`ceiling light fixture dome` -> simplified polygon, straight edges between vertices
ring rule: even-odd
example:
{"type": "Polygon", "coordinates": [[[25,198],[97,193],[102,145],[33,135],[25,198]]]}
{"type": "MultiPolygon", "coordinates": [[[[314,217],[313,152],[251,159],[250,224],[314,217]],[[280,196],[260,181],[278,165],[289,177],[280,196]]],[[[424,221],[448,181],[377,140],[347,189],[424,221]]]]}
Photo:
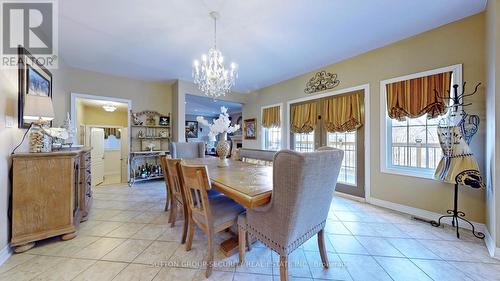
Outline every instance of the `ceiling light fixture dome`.
{"type": "Polygon", "coordinates": [[[117,108],[117,107],[111,104],[105,104],[107,105],[103,105],[102,107],[105,111],[110,112],[114,112],[117,108]]]}
{"type": "Polygon", "coordinates": [[[208,55],[203,54],[201,58],[201,62],[197,60],[194,61],[193,74],[194,82],[204,94],[215,99],[220,96],[225,96],[226,93],[230,93],[232,85],[234,86],[238,75],[237,70],[238,66],[234,63],[231,63],[229,69],[226,69],[224,65],[224,59],[221,52],[217,48],[216,42],[217,36],[217,20],[220,16],[217,12],[213,11],[208,14],[214,21],[214,46],[208,50],[208,55]]]}

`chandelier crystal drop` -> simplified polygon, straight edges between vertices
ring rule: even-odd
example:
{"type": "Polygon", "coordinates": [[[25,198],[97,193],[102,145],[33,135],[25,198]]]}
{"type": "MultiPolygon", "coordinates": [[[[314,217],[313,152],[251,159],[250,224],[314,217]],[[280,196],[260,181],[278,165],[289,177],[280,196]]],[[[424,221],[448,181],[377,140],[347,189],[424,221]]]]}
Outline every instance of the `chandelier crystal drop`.
{"type": "Polygon", "coordinates": [[[202,55],[201,62],[197,60],[194,61],[193,72],[193,76],[194,82],[204,94],[215,99],[220,96],[225,96],[226,93],[230,93],[232,85],[234,86],[238,75],[237,70],[237,66],[235,63],[231,63],[228,70],[224,65],[224,58],[220,50],[217,49],[216,41],[217,35],[217,19],[220,15],[216,12],[210,12],[210,16],[214,21],[214,46],[210,48],[207,55],[202,55]]]}

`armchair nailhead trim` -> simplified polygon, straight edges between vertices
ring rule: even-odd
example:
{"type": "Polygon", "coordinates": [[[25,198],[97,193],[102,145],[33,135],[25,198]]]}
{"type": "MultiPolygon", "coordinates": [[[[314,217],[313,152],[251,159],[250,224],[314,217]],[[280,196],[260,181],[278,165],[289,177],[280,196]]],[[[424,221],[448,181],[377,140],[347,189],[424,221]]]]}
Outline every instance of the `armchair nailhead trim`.
{"type": "Polygon", "coordinates": [[[278,243],[267,237],[267,236],[251,226],[247,224],[246,227],[241,225],[238,227],[244,228],[251,234],[255,236],[258,240],[265,244],[268,247],[272,249],[278,253],[284,255],[288,255],[316,234],[325,227],[326,221],[323,222],[309,230],[300,237],[288,245],[284,246],[278,243]]]}

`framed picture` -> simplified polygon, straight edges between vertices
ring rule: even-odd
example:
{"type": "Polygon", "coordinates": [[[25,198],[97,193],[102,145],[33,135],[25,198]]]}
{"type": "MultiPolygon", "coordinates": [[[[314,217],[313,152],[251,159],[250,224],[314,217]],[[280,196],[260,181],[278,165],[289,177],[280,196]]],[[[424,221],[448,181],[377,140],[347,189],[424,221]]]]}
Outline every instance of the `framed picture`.
{"type": "Polygon", "coordinates": [[[159,125],[162,126],[169,126],[170,124],[170,117],[168,116],[159,116],[159,125]]]}
{"type": "Polygon", "coordinates": [[[185,124],[185,129],[186,139],[191,138],[198,138],[198,122],[196,121],[186,121],[185,124]]]}
{"type": "Polygon", "coordinates": [[[252,118],[250,119],[245,119],[244,122],[243,126],[244,136],[245,139],[251,139],[249,140],[256,139],[256,118],[252,118]]]}
{"type": "Polygon", "coordinates": [[[24,121],[24,109],[25,97],[28,95],[44,96],[52,98],[52,74],[44,67],[36,62],[35,58],[23,47],[19,46],[18,51],[18,128],[29,128],[30,124],[25,122],[24,121]]]}

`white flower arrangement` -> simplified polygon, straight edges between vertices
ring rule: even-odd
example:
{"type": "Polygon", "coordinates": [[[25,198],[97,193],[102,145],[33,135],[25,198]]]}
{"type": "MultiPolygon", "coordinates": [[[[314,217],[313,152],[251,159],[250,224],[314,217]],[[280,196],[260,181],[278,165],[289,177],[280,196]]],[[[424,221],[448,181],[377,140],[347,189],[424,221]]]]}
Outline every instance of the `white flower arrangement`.
{"type": "Polygon", "coordinates": [[[209,137],[213,137],[219,134],[224,133],[232,133],[240,129],[240,125],[236,124],[232,126],[231,125],[231,121],[229,120],[229,116],[227,112],[227,108],[223,106],[221,108],[221,112],[218,119],[213,119],[213,123],[211,124],[202,116],[198,116],[197,119],[198,122],[210,128],[210,131],[208,135],[209,137]]]}

